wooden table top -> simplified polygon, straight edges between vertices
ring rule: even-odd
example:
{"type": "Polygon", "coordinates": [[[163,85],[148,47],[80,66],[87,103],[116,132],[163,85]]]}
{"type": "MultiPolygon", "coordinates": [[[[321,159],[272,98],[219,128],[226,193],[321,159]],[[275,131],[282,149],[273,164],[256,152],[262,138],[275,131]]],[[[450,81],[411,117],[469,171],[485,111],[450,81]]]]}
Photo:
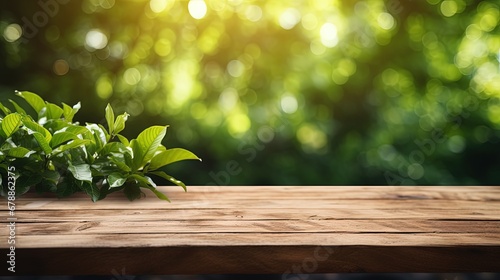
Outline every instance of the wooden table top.
{"type": "MultiPolygon", "coordinates": [[[[16,273],[11,273],[5,266],[0,275],[104,275],[123,274],[134,275],[240,273],[264,273],[283,274],[283,279],[293,279],[294,274],[307,273],[364,272],[483,272],[500,271],[500,187],[469,187],[319,186],[241,186],[235,187],[191,186],[186,194],[178,187],[159,187],[171,198],[172,203],[161,201],[148,191],[145,198],[130,203],[120,192],[94,204],[84,194],[62,199],[34,194],[28,194],[15,200],[16,236],[16,273]]],[[[9,252],[7,241],[9,235],[7,202],[4,198],[5,207],[1,207],[1,252],[9,252]]]]}

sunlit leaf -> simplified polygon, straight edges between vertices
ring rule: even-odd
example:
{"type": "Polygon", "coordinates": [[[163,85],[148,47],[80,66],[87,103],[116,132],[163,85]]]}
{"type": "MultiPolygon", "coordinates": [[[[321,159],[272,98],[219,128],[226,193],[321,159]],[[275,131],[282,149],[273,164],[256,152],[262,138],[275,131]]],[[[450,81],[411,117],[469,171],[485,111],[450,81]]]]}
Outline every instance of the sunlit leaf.
{"type": "Polygon", "coordinates": [[[119,142],[112,142],[108,143],[101,149],[100,154],[101,156],[105,156],[110,154],[111,153],[124,153],[126,149],[126,146],[119,142]]]}
{"type": "Polygon", "coordinates": [[[50,146],[50,145],[45,136],[38,132],[34,132],[32,135],[36,140],[39,145],[45,154],[46,155],[48,155],[52,153],[52,149],[50,146]]]}
{"type": "Polygon", "coordinates": [[[80,126],[72,125],[70,126],[66,126],[66,132],[72,133],[76,135],[78,135],[90,132],[86,127],[80,126]]]}
{"type": "Polygon", "coordinates": [[[30,150],[23,147],[13,147],[15,148],[11,148],[7,151],[7,155],[11,157],[21,158],[26,157],[36,152],[34,151],[30,151],[30,150]]]}
{"type": "Polygon", "coordinates": [[[2,129],[6,136],[6,137],[10,137],[14,132],[18,130],[21,124],[21,117],[22,116],[17,113],[12,113],[8,115],[2,120],[1,125],[2,129]]]}
{"type": "Polygon", "coordinates": [[[178,180],[162,171],[155,171],[149,173],[163,178],[177,185],[182,187],[185,190],[183,191],[187,191],[187,187],[186,186],[182,181],[178,180]]]}
{"type": "Polygon", "coordinates": [[[11,110],[10,109],[6,107],[0,102],[0,110],[5,114],[3,115],[7,115],[11,113],[11,110]]]}
{"type": "Polygon", "coordinates": [[[105,118],[107,122],[108,127],[108,131],[110,135],[112,135],[114,130],[115,124],[114,125],[115,119],[115,118],[113,110],[110,104],[108,103],[105,109],[105,118]]]}
{"type": "Polygon", "coordinates": [[[41,111],[46,105],[43,99],[38,95],[34,93],[27,91],[23,91],[21,92],[17,91],[16,94],[21,97],[24,98],[27,103],[38,113],[42,112],[41,111]]]}
{"type": "Polygon", "coordinates": [[[73,174],[74,178],[81,181],[92,182],[92,174],[90,169],[90,165],[86,164],[79,164],[77,165],[69,165],[68,170],[73,174]]]}
{"type": "Polygon", "coordinates": [[[56,104],[50,103],[47,102],[46,107],[46,114],[45,116],[49,119],[59,119],[63,114],[64,110],[56,104]]]}
{"type": "Polygon", "coordinates": [[[72,141],[67,144],[61,145],[56,149],[52,152],[52,155],[56,155],[65,151],[82,146],[89,143],[91,141],[87,139],[78,139],[72,141]]]}
{"type": "Polygon", "coordinates": [[[116,135],[121,143],[122,143],[126,146],[129,146],[130,144],[130,143],[127,138],[119,134],[116,134],[116,135]]]}
{"type": "Polygon", "coordinates": [[[9,100],[9,101],[14,107],[16,111],[17,112],[21,114],[27,114],[25,110],[21,107],[14,101],[10,99],[9,100]]]}
{"type": "Polygon", "coordinates": [[[23,121],[24,126],[25,126],[32,131],[40,133],[45,139],[48,144],[51,140],[52,136],[50,132],[45,128],[41,125],[31,120],[31,119],[32,118],[24,116],[23,121]]]}
{"type": "MultiPolygon", "coordinates": [[[[131,169],[127,163],[122,161],[122,160],[112,156],[108,159],[111,161],[115,164],[117,165],[117,167],[126,172],[130,172],[131,170],[131,169]]],[[[125,158],[127,157],[125,156],[124,156],[125,158]]],[[[127,153],[126,155],[128,155],[127,153]]]]}
{"type": "Polygon", "coordinates": [[[168,149],[156,155],[152,158],[149,166],[149,170],[154,170],[166,165],[179,161],[186,160],[202,160],[193,153],[187,150],[180,148],[174,148],[172,149],[168,149]]]}
{"type": "Polygon", "coordinates": [[[127,177],[120,173],[114,172],[109,175],[107,179],[111,189],[112,188],[120,187],[126,182],[127,178],[127,177]]]}
{"type": "Polygon", "coordinates": [[[140,147],[141,155],[140,166],[142,166],[151,160],[164,137],[166,133],[167,126],[153,126],[148,128],[141,132],[137,138],[137,142],[140,147]]]}
{"type": "Polygon", "coordinates": [[[105,141],[106,143],[109,142],[109,141],[111,137],[110,135],[104,126],[100,124],[98,124],[99,128],[101,128],[101,129],[105,136],[105,141]]]}
{"type": "Polygon", "coordinates": [[[62,144],[69,141],[78,139],[78,136],[75,134],[68,132],[62,132],[54,134],[51,140],[50,144],[53,149],[62,144]]]}
{"type": "Polygon", "coordinates": [[[132,165],[131,167],[134,171],[139,169],[141,165],[143,156],[142,155],[142,151],[140,146],[137,140],[136,139],[132,139],[130,142],[130,147],[132,150],[132,156],[133,154],[132,161],[132,165]]]}
{"type": "Polygon", "coordinates": [[[81,103],[79,102],[72,107],[64,103],[62,103],[63,105],[63,113],[64,117],[67,122],[72,122],[75,115],[79,110],[81,107],[81,103]]]}
{"type": "Polygon", "coordinates": [[[99,151],[107,142],[106,135],[103,129],[97,125],[95,124],[87,124],[87,129],[92,132],[92,136],[91,139],[95,145],[96,147],[95,146],[96,151],[99,151]]]}
{"type": "Polygon", "coordinates": [[[116,118],[115,124],[114,122],[113,134],[115,135],[119,133],[125,128],[125,124],[129,116],[129,114],[125,113],[120,115],[116,118]]]}

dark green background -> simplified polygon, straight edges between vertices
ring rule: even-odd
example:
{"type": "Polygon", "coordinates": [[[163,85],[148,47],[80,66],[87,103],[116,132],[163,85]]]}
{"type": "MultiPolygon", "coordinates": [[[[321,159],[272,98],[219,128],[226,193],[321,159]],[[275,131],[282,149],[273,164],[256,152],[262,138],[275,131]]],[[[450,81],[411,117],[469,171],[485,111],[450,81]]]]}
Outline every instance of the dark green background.
{"type": "Polygon", "coordinates": [[[124,134],[131,138],[150,125],[170,125],[164,144],[168,147],[182,147],[194,151],[204,162],[184,162],[167,167],[168,172],[190,185],[218,184],[223,185],[496,185],[500,180],[499,166],[500,116],[500,14],[498,1],[435,0],[421,1],[400,0],[382,1],[209,1],[206,15],[201,20],[191,17],[188,1],[134,0],[43,0],[38,1],[0,1],[0,92],[2,101],[12,98],[14,90],[29,90],[54,103],[83,103],[76,120],[103,123],[105,105],[111,102],[117,114],[126,111],[131,114],[124,134]],[[99,41],[100,34],[106,36],[107,42],[99,41]]]}

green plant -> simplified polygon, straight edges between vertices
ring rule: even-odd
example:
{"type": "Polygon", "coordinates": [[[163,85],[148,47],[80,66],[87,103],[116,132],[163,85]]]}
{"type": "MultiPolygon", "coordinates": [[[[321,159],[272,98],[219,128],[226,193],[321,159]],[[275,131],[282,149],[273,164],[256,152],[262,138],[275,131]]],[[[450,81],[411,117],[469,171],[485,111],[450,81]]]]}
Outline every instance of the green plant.
{"type": "MultiPolygon", "coordinates": [[[[63,103],[61,107],[43,100],[39,95],[25,91],[15,93],[24,99],[35,111],[35,116],[28,114],[25,109],[12,100],[9,100],[14,108],[12,110],[0,103],[0,110],[3,114],[0,120],[0,184],[2,178],[7,178],[9,168],[15,166],[16,188],[17,197],[34,187],[37,192],[54,192],[61,198],[80,191],[86,192],[94,202],[104,198],[110,193],[122,190],[130,201],[145,195],[140,188],[150,189],[158,198],[169,201],[168,197],[157,190],[156,185],[151,176],[158,176],[186,189],[185,184],[160,170],[161,167],[174,162],[191,159],[200,160],[196,155],[187,150],[179,148],[168,149],[161,143],[167,131],[167,126],[152,126],[141,132],[136,139],[129,140],[119,133],[124,129],[129,114],[125,113],[116,117],[109,103],[105,110],[107,129],[100,124],[90,123],[83,125],[73,122],[73,118],[80,108],[80,102],[72,107],[63,103]]],[[[7,187],[2,185],[2,196],[7,194],[7,187]]]]}

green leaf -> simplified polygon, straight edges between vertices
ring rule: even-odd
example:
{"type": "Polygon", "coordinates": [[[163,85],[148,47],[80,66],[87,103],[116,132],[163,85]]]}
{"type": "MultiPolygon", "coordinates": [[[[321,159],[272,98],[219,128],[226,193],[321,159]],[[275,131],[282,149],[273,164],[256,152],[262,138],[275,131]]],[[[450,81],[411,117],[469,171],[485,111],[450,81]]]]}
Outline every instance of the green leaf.
{"type": "Polygon", "coordinates": [[[143,186],[149,186],[149,185],[157,187],[156,186],[156,185],[152,180],[150,177],[138,174],[133,174],[127,177],[130,179],[134,179],[135,180],[143,186]]]}
{"type": "Polygon", "coordinates": [[[6,107],[0,102],[0,110],[5,114],[3,115],[7,115],[11,113],[11,110],[10,109],[6,107]]]}
{"type": "Polygon", "coordinates": [[[121,132],[125,128],[125,124],[129,116],[128,112],[120,115],[116,118],[116,120],[114,124],[113,131],[112,135],[115,135],[121,132]]]}
{"type": "Polygon", "coordinates": [[[111,189],[112,188],[120,187],[126,182],[127,178],[127,177],[120,173],[114,172],[109,175],[107,180],[111,189]]]}
{"type": "Polygon", "coordinates": [[[30,150],[23,147],[13,147],[15,148],[11,148],[7,151],[7,155],[11,157],[21,158],[25,157],[29,157],[32,154],[36,152],[34,151],[30,151],[30,150]]]}
{"type": "Polygon", "coordinates": [[[60,107],[55,104],[47,102],[46,108],[47,107],[46,111],[46,115],[47,119],[59,119],[63,114],[64,110],[60,107]]]}
{"type": "Polygon", "coordinates": [[[57,183],[58,183],[61,176],[59,172],[54,170],[46,170],[41,174],[43,178],[43,183],[50,183],[51,189],[52,187],[51,191],[56,192],[57,190],[57,183]]]}
{"type": "Polygon", "coordinates": [[[62,144],[69,141],[79,139],[78,136],[72,133],[68,132],[60,132],[54,134],[51,140],[50,145],[53,149],[62,144]]]}
{"type": "Polygon", "coordinates": [[[112,135],[114,130],[114,125],[115,119],[113,110],[110,104],[108,103],[105,110],[105,118],[107,122],[108,127],[108,131],[110,135],[112,135]]]}
{"type": "Polygon", "coordinates": [[[25,115],[27,114],[25,110],[21,107],[14,101],[10,99],[9,98],[9,102],[11,102],[15,108],[17,112],[21,114],[25,114],[25,115]]]}
{"type": "Polygon", "coordinates": [[[104,156],[108,155],[112,153],[125,153],[127,148],[126,147],[126,146],[119,142],[111,142],[104,145],[99,154],[102,156],[104,156]]]}
{"type": "Polygon", "coordinates": [[[73,180],[69,180],[69,177],[65,177],[63,181],[57,185],[57,189],[56,192],[59,198],[60,197],[66,197],[71,195],[75,193],[80,190],[76,184],[75,183],[73,178],[73,180]]]}
{"type": "Polygon", "coordinates": [[[102,148],[107,142],[106,137],[105,130],[95,124],[87,124],[87,129],[91,131],[93,135],[92,141],[96,144],[98,150],[102,149],[102,148]]]}
{"type": "Polygon", "coordinates": [[[139,169],[141,165],[143,156],[142,157],[142,153],[141,148],[136,139],[132,139],[130,142],[130,146],[132,149],[132,153],[133,157],[132,158],[132,162],[130,167],[135,171],[139,169]]]}
{"type": "Polygon", "coordinates": [[[33,132],[37,132],[41,134],[45,139],[48,145],[48,143],[50,143],[52,136],[50,132],[45,128],[41,125],[35,122],[29,117],[25,116],[24,118],[23,116],[23,122],[24,126],[31,130],[33,132]]]}
{"type": "Polygon", "coordinates": [[[111,190],[109,188],[109,184],[103,184],[101,188],[100,189],[100,195],[98,199],[98,200],[102,200],[103,199],[110,193],[124,189],[122,188],[124,187],[115,188],[111,190]]]}
{"type": "Polygon", "coordinates": [[[167,196],[160,192],[156,189],[156,185],[152,179],[150,177],[137,174],[132,175],[128,177],[134,179],[143,187],[149,189],[159,198],[166,201],[170,202],[170,201],[167,196]]]}
{"type": "Polygon", "coordinates": [[[187,150],[180,148],[172,148],[174,149],[169,149],[158,154],[153,157],[149,166],[149,170],[154,170],[174,162],[185,160],[202,160],[193,153],[187,150]]]}
{"type": "Polygon", "coordinates": [[[6,136],[6,137],[10,137],[12,134],[18,130],[21,124],[21,115],[17,113],[11,113],[4,118],[1,123],[2,130],[3,130],[6,136]]]}
{"type": "Polygon", "coordinates": [[[63,105],[63,113],[64,117],[67,122],[72,122],[74,117],[81,107],[81,103],[79,102],[72,107],[64,103],[62,103],[63,105]]]}
{"type": "Polygon", "coordinates": [[[39,114],[41,111],[46,105],[43,99],[38,95],[34,93],[26,91],[22,91],[22,92],[17,91],[16,94],[21,97],[24,98],[27,103],[39,114]]]}
{"type": "Polygon", "coordinates": [[[73,112],[73,108],[65,103],[64,102],[62,103],[63,107],[63,115],[66,121],[71,122],[74,115],[73,112]]]}
{"type": "Polygon", "coordinates": [[[33,135],[36,140],[46,155],[49,155],[52,151],[52,149],[49,144],[52,138],[52,136],[49,131],[42,126],[35,122],[31,120],[31,117],[27,116],[26,115],[23,119],[23,123],[26,128],[28,129],[28,133],[33,135]]]}
{"type": "Polygon", "coordinates": [[[152,159],[158,148],[161,144],[161,142],[166,134],[167,126],[153,126],[148,128],[141,132],[137,138],[137,143],[139,144],[141,152],[141,157],[139,168],[143,166],[152,159]]]}
{"type": "Polygon", "coordinates": [[[16,194],[21,194],[19,193],[25,192],[29,190],[31,186],[33,186],[41,182],[42,181],[42,177],[39,173],[25,172],[22,174],[20,174],[19,178],[16,179],[16,194]]]}
{"type": "Polygon", "coordinates": [[[136,184],[126,183],[125,186],[124,190],[123,188],[124,193],[129,200],[132,201],[136,199],[140,198],[142,193],[139,186],[136,184]]]}
{"type": "MultiPolygon", "coordinates": [[[[119,159],[113,156],[109,157],[109,160],[113,162],[117,167],[126,172],[130,172],[131,170],[131,168],[121,159],[119,159]]],[[[128,155],[128,154],[129,153],[125,154],[128,155]]],[[[124,156],[125,158],[127,157],[125,156],[124,156]]]]}
{"type": "Polygon", "coordinates": [[[164,145],[160,144],[156,151],[155,155],[156,155],[167,150],[167,149],[164,145]]]}
{"type": "Polygon", "coordinates": [[[166,201],[171,202],[167,196],[159,191],[158,190],[156,187],[150,186],[146,186],[146,188],[147,188],[153,192],[158,198],[166,201]]]}
{"type": "Polygon", "coordinates": [[[91,198],[93,202],[95,202],[99,200],[100,195],[100,191],[96,184],[91,182],[83,182],[81,186],[81,187],[91,198]]]}
{"type": "Polygon", "coordinates": [[[79,147],[91,142],[87,139],[77,139],[72,141],[67,144],[61,145],[56,149],[52,152],[52,154],[53,156],[63,152],[67,150],[79,147]]]}
{"type": "Polygon", "coordinates": [[[92,182],[92,175],[89,164],[82,164],[74,165],[70,164],[68,168],[68,169],[72,174],[75,179],[82,181],[88,182],[92,182]]]}
{"type": "Polygon", "coordinates": [[[46,139],[42,134],[38,132],[34,132],[33,135],[40,147],[46,155],[48,155],[52,153],[52,148],[50,147],[49,143],[46,139]]]}
{"type": "Polygon", "coordinates": [[[70,124],[66,120],[62,119],[51,119],[49,120],[45,118],[45,120],[42,120],[43,124],[42,123],[38,123],[40,124],[50,132],[53,134],[59,131],[65,131],[68,127],[70,124]]]}
{"type": "Polygon", "coordinates": [[[153,180],[149,177],[147,176],[133,175],[139,182],[141,185],[141,186],[151,190],[157,197],[163,200],[170,202],[169,198],[164,194],[157,190],[159,189],[155,188],[157,187],[153,180]]]}
{"type": "Polygon", "coordinates": [[[187,187],[186,186],[183,182],[178,180],[162,171],[155,171],[149,173],[163,178],[177,185],[182,187],[185,190],[183,191],[187,191],[187,187]]]}
{"type": "Polygon", "coordinates": [[[103,125],[99,124],[98,123],[98,127],[101,129],[105,136],[105,141],[106,143],[109,142],[110,138],[110,135],[103,125]]]}
{"type": "Polygon", "coordinates": [[[85,134],[83,133],[88,133],[90,132],[86,127],[75,125],[70,125],[72,126],[67,126],[65,130],[63,131],[68,132],[76,135],[85,134]]]}
{"type": "Polygon", "coordinates": [[[130,143],[127,138],[119,134],[116,134],[116,135],[121,143],[122,143],[126,146],[129,146],[130,144],[130,143]]]}

